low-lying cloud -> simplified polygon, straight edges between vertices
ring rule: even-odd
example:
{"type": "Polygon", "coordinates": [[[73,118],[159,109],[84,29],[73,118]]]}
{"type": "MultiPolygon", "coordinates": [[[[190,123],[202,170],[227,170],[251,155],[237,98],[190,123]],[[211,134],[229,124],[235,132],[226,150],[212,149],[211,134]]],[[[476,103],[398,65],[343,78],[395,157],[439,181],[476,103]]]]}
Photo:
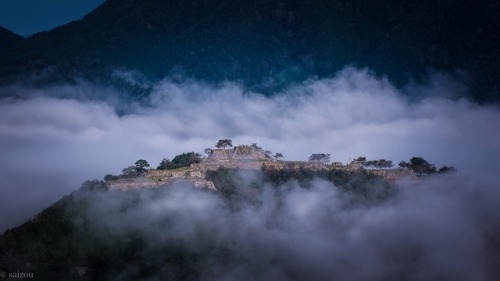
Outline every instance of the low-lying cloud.
{"type": "Polygon", "coordinates": [[[202,152],[204,148],[211,147],[221,138],[231,138],[234,144],[257,143],[266,149],[284,154],[286,160],[305,160],[312,153],[331,153],[333,161],[349,162],[353,157],[364,156],[370,159],[387,158],[397,163],[413,156],[420,156],[437,165],[454,165],[463,174],[478,180],[498,185],[497,164],[500,154],[500,110],[493,106],[481,106],[464,99],[449,99],[455,91],[464,91],[456,82],[449,83],[444,79],[430,85],[412,86],[404,90],[397,89],[386,79],[376,77],[366,70],[347,68],[333,78],[305,82],[270,98],[247,91],[237,84],[231,83],[212,85],[201,82],[173,82],[168,79],[155,84],[147,107],[136,104],[126,104],[129,112],[123,115],[117,115],[115,108],[121,94],[115,90],[82,83],[78,85],[33,89],[11,86],[0,91],[22,98],[5,98],[0,101],[0,153],[2,160],[0,171],[0,196],[3,201],[0,207],[0,230],[16,225],[77,187],[86,179],[99,178],[108,173],[116,174],[140,158],[145,159],[155,167],[162,158],[170,158],[184,151],[202,152]],[[419,99],[408,99],[405,92],[422,92],[419,99]]]}
{"type": "Polygon", "coordinates": [[[102,240],[111,238],[115,241],[126,241],[131,234],[145,242],[121,273],[127,279],[145,278],[159,280],[176,273],[175,261],[164,257],[174,245],[186,255],[193,255],[198,258],[181,259],[183,266],[187,262],[194,280],[426,280],[494,280],[499,274],[500,189],[456,176],[438,177],[415,182],[401,183],[397,194],[381,204],[351,206],[346,203],[349,196],[327,182],[316,180],[310,189],[302,189],[292,183],[282,186],[279,195],[273,189],[264,187],[258,197],[258,204],[248,204],[237,210],[232,209],[215,193],[195,190],[182,186],[157,192],[146,191],[141,194],[120,193],[92,195],[85,216],[90,225],[84,226],[91,233],[102,233],[102,240]],[[154,268],[159,270],[145,272],[140,268],[154,268]]]}

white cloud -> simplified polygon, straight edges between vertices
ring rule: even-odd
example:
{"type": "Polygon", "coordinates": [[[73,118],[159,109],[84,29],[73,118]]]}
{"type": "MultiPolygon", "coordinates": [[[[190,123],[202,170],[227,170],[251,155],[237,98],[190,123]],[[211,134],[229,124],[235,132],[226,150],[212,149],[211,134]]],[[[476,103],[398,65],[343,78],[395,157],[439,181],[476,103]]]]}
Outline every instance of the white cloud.
{"type": "Polygon", "coordinates": [[[455,165],[462,173],[500,183],[496,172],[500,155],[500,111],[496,107],[478,105],[464,99],[448,99],[449,92],[459,88],[455,83],[448,87],[446,81],[425,86],[413,86],[404,92],[422,92],[423,98],[411,100],[386,80],[375,77],[365,70],[347,68],[331,79],[310,81],[269,98],[246,91],[238,85],[229,83],[215,86],[197,82],[175,83],[167,79],[155,85],[151,98],[152,107],[126,106],[133,109],[128,115],[118,116],[112,106],[121,94],[109,88],[102,88],[86,83],[79,85],[37,89],[14,88],[3,89],[24,98],[0,100],[0,152],[2,159],[0,170],[0,198],[18,204],[4,204],[0,213],[8,214],[15,210],[21,214],[15,221],[8,215],[1,215],[2,226],[15,224],[72,190],[76,189],[84,179],[101,178],[108,173],[118,173],[141,157],[155,166],[165,157],[171,157],[186,151],[202,152],[204,148],[213,146],[218,138],[232,138],[234,144],[257,142],[261,146],[274,152],[282,152],[287,160],[305,160],[312,153],[321,152],[330,153],[334,161],[348,162],[351,158],[362,155],[371,158],[386,158],[394,161],[407,160],[412,156],[421,156],[438,165],[455,165]]]}
{"type": "MultiPolygon", "coordinates": [[[[83,214],[89,223],[86,227],[99,238],[99,233],[119,241],[131,233],[146,242],[135,254],[141,263],[162,265],[154,268],[163,268],[169,265],[163,258],[151,259],[152,255],[165,255],[168,251],[159,250],[173,245],[185,253],[194,253],[202,257],[191,261],[190,267],[197,269],[198,278],[205,280],[321,280],[333,278],[343,280],[442,280],[491,280],[498,272],[497,261],[498,225],[500,202],[499,190],[490,185],[485,185],[456,176],[431,178],[401,185],[397,194],[382,203],[366,205],[347,204],[348,195],[324,181],[314,181],[310,189],[303,189],[292,183],[273,189],[262,188],[261,193],[256,193],[258,204],[241,203],[236,210],[230,208],[221,198],[212,193],[180,186],[154,192],[147,190],[141,193],[83,194],[90,203],[83,214]],[[117,206],[131,206],[125,210],[117,206]]],[[[136,265],[132,260],[123,271],[132,274],[136,265]]],[[[148,273],[159,278],[165,273],[159,270],[148,273]]]]}

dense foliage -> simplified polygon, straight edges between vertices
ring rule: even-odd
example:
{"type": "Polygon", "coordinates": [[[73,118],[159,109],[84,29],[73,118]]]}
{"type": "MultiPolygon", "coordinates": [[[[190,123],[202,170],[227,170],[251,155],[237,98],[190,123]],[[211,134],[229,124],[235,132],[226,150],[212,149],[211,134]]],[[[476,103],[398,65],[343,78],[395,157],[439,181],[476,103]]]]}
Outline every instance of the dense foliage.
{"type": "Polygon", "coordinates": [[[193,152],[186,152],[188,153],[183,153],[176,156],[171,160],[167,159],[163,159],[160,163],[160,165],[156,168],[159,170],[168,170],[180,168],[185,167],[189,167],[191,164],[196,163],[200,163],[201,161],[201,155],[197,153],[193,152]]]}
{"type": "Polygon", "coordinates": [[[409,162],[401,161],[399,164],[400,167],[409,169],[411,170],[418,175],[426,175],[438,173],[445,173],[452,172],[456,170],[454,167],[450,166],[442,166],[441,168],[437,169],[435,165],[436,164],[429,163],[428,161],[421,157],[412,157],[409,162]]]}

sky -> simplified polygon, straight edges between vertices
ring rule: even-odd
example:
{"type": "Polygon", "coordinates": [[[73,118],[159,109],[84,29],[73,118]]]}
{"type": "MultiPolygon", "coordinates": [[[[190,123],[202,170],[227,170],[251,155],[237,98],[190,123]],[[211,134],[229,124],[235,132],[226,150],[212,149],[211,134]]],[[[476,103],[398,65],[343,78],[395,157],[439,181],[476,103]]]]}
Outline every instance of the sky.
{"type": "Polygon", "coordinates": [[[8,29],[13,32],[24,36],[33,34],[42,31],[47,31],[59,26],[81,18],[104,2],[104,0],[15,0],[0,0],[0,26],[8,29]]]}

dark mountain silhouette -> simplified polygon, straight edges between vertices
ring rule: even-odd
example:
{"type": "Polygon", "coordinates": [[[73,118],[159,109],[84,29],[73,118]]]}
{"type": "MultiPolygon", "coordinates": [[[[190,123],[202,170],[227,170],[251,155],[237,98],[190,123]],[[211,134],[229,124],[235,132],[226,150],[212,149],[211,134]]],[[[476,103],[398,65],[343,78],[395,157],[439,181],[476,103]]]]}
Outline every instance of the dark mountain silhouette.
{"type": "Polygon", "coordinates": [[[57,81],[83,77],[105,83],[109,82],[114,70],[130,70],[137,71],[153,81],[169,75],[176,77],[189,77],[215,82],[226,80],[239,81],[252,88],[269,92],[310,77],[328,77],[349,63],[361,67],[367,66],[379,74],[388,76],[390,80],[400,85],[412,79],[425,79],[430,70],[461,74],[470,84],[475,98],[480,101],[497,101],[500,96],[500,24],[497,16],[500,11],[498,1],[489,0],[481,1],[464,0],[460,1],[418,1],[400,0],[378,1],[317,0],[311,1],[287,0],[221,0],[217,1],[201,0],[179,1],[163,0],[108,0],[81,20],[32,36],[13,52],[0,56],[0,78],[4,83],[16,79],[20,75],[33,74],[40,81],[57,81]]]}
{"type": "Polygon", "coordinates": [[[14,48],[18,46],[21,42],[25,40],[24,38],[0,26],[0,53],[1,53],[14,48]]]}

